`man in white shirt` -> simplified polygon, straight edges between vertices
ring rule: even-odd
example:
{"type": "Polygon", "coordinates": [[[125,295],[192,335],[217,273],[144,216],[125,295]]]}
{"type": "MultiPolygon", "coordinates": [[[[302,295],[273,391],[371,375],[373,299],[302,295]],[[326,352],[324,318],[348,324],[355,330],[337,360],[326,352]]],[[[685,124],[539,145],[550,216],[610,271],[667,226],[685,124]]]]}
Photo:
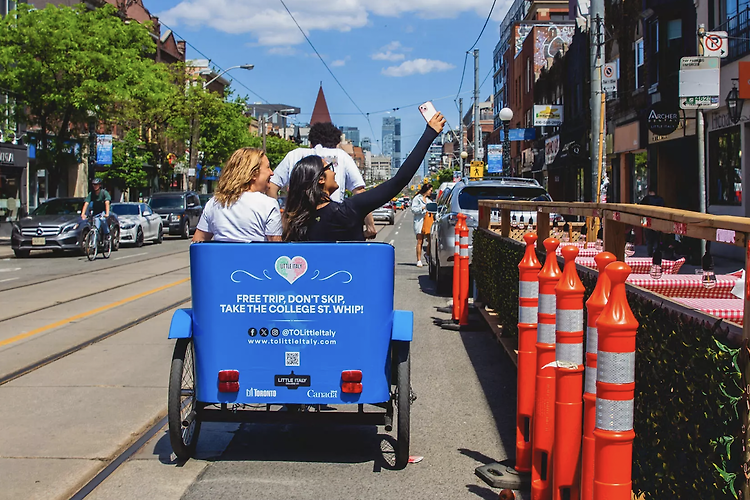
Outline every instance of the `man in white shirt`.
{"type": "MultiPolygon", "coordinates": [[[[336,163],[334,169],[336,181],[340,188],[331,195],[332,201],[341,203],[344,199],[344,191],[349,190],[353,196],[364,191],[365,182],[353,159],[344,151],[337,148],[341,138],[341,131],[331,123],[317,123],[311,127],[309,134],[309,143],[316,145],[312,148],[300,148],[290,151],[279,164],[270,180],[267,195],[278,199],[278,190],[287,187],[292,170],[298,161],[307,156],[315,155],[331,159],[336,163]]],[[[368,214],[365,220],[365,237],[369,239],[374,238],[377,232],[372,215],[368,214]]]]}

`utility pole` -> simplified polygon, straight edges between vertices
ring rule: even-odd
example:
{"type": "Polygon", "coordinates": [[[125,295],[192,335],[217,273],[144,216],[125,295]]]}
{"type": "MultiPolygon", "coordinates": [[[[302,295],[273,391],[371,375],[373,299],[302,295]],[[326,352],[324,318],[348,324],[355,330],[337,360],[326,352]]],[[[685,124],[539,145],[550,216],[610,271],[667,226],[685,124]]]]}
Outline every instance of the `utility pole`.
{"type": "MultiPolygon", "coordinates": [[[[706,186],[705,163],[705,127],[704,114],[702,109],[698,109],[696,114],[697,122],[698,149],[699,189],[699,209],[701,213],[706,213],[706,186]]],[[[704,55],[703,51],[705,31],[705,26],[700,24],[698,30],[698,39],[699,55],[704,55]]],[[[705,254],[705,240],[702,240],[701,254],[705,254]]]]}
{"type": "Polygon", "coordinates": [[[590,35],[591,87],[590,101],[591,113],[591,145],[590,149],[591,159],[591,185],[592,201],[596,201],[600,186],[599,174],[604,155],[599,153],[602,149],[599,144],[600,136],[598,129],[603,120],[602,115],[605,111],[601,98],[602,88],[602,75],[601,70],[603,66],[602,41],[603,37],[602,32],[604,24],[604,0],[591,0],[589,29],[590,35]]]}
{"type": "Polygon", "coordinates": [[[262,148],[265,153],[266,150],[266,124],[265,115],[261,115],[262,139],[262,148]]]}
{"type": "Polygon", "coordinates": [[[480,152],[482,147],[481,132],[479,121],[480,112],[479,114],[479,50],[475,48],[473,52],[474,56],[474,157],[474,161],[481,161],[483,158],[483,154],[480,158],[480,152]]]}
{"type": "Polygon", "coordinates": [[[459,156],[461,176],[465,175],[464,174],[464,160],[462,156],[464,149],[463,142],[464,138],[463,125],[463,98],[459,98],[459,156]]]}

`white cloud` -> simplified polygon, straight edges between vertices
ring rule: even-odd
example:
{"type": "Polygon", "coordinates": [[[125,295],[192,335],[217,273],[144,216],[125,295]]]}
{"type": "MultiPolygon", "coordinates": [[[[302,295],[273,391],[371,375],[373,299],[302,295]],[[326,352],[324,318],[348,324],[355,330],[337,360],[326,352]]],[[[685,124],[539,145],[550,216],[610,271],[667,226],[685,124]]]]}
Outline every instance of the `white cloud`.
{"type": "Polygon", "coordinates": [[[447,71],[456,67],[449,63],[443,61],[419,58],[405,61],[397,66],[391,66],[382,70],[382,74],[393,77],[399,77],[408,76],[416,74],[425,74],[433,72],[447,71]]]}
{"type": "Polygon", "coordinates": [[[278,47],[273,47],[268,50],[269,55],[270,54],[282,56],[292,56],[297,54],[297,50],[290,46],[282,46],[278,47]]]}
{"type": "MultiPolygon", "coordinates": [[[[174,27],[185,26],[196,28],[210,27],[219,31],[232,34],[249,34],[259,45],[275,47],[290,47],[304,42],[304,38],[282,5],[264,0],[181,0],[177,5],[158,14],[165,23],[174,27]]],[[[308,0],[286,0],[287,5],[301,26],[309,36],[317,31],[333,31],[346,32],[367,26],[371,15],[390,17],[408,15],[423,18],[453,18],[466,11],[473,11],[483,19],[487,14],[488,2],[484,0],[409,0],[319,0],[312,2],[308,0]]],[[[493,18],[501,19],[512,0],[501,0],[495,7],[493,18]]]]}
{"type": "Polygon", "coordinates": [[[332,61],[330,65],[332,67],[341,67],[346,65],[346,63],[350,60],[350,56],[346,56],[345,58],[332,61]]]}
{"type": "Polygon", "coordinates": [[[393,41],[383,47],[381,47],[377,53],[371,55],[372,60],[398,61],[403,60],[407,57],[402,53],[411,51],[411,48],[403,47],[399,41],[393,41]]]}

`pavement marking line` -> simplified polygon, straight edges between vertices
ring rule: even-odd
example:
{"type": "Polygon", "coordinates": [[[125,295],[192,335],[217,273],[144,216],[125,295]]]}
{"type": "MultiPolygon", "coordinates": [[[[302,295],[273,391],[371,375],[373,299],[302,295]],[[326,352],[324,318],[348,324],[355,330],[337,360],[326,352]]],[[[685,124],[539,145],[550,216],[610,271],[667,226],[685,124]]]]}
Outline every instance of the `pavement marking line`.
{"type": "Polygon", "coordinates": [[[16,268],[14,268],[0,269],[0,272],[12,272],[17,271],[22,269],[19,267],[16,268]]]}
{"type": "Polygon", "coordinates": [[[11,281],[19,279],[19,277],[13,277],[15,278],[11,278],[0,280],[0,283],[11,281]]]}
{"type": "Polygon", "coordinates": [[[116,258],[115,261],[139,256],[148,255],[148,252],[144,252],[142,253],[134,254],[116,258]]]}
{"type": "Polygon", "coordinates": [[[147,291],[95,309],[82,313],[15,336],[0,342],[0,347],[22,340],[57,327],[62,326],[98,313],[103,312],[139,299],[158,292],[165,290],[184,283],[188,282],[191,278],[185,278],[178,281],[147,291]]]}

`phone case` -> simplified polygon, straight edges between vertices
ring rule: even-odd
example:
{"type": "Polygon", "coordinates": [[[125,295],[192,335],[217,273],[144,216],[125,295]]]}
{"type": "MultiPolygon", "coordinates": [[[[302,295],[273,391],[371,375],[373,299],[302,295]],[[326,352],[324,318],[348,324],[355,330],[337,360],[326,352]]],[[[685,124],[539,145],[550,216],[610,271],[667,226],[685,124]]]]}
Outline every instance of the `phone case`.
{"type": "Polygon", "coordinates": [[[433,104],[429,101],[419,106],[420,111],[426,121],[429,122],[437,112],[433,104]]]}

